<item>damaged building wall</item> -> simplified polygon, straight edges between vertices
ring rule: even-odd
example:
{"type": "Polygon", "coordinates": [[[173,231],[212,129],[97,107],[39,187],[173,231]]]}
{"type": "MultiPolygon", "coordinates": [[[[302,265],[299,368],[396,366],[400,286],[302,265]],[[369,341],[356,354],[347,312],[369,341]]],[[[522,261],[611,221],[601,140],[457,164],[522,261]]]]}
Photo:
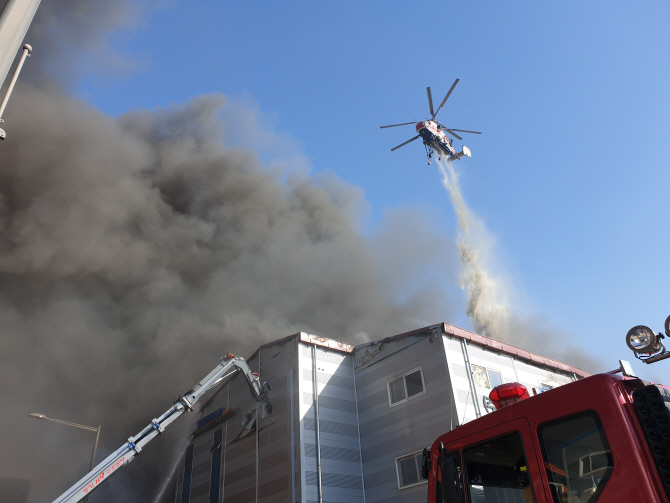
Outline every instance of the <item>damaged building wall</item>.
{"type": "Polygon", "coordinates": [[[243,376],[235,375],[203,404],[192,438],[180,465],[175,490],[175,503],[248,503],[252,502],[331,503],[415,503],[426,500],[427,483],[419,475],[421,451],[440,435],[487,412],[483,399],[492,387],[500,383],[517,381],[539,392],[589,374],[563,364],[443,323],[354,347],[302,332],[260,347],[246,362],[270,384],[273,413],[266,416],[251,396],[243,376]]]}
{"type": "Polygon", "coordinates": [[[235,375],[203,405],[200,414],[205,420],[217,411],[228,412],[212,419],[196,429],[178,475],[175,502],[180,503],[205,503],[221,501],[236,503],[255,501],[266,503],[298,501],[299,495],[295,486],[295,471],[300,469],[300,460],[294,456],[299,446],[297,435],[297,344],[296,339],[288,339],[261,348],[246,361],[252,370],[259,373],[270,386],[273,405],[272,413],[265,416],[263,408],[253,400],[243,376],[235,375]]]}

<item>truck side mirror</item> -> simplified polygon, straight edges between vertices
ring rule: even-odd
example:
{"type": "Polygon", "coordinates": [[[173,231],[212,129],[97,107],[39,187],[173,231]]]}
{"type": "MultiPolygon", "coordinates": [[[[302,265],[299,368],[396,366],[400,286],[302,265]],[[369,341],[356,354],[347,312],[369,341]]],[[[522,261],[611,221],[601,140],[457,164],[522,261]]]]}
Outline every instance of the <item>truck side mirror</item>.
{"type": "Polygon", "coordinates": [[[441,486],[444,503],[459,503],[461,500],[458,491],[459,484],[458,483],[454,460],[453,458],[448,458],[443,461],[441,465],[441,486]]]}
{"type": "Polygon", "coordinates": [[[422,460],[421,475],[424,480],[428,480],[431,468],[430,453],[430,448],[424,448],[423,453],[422,460]]]}

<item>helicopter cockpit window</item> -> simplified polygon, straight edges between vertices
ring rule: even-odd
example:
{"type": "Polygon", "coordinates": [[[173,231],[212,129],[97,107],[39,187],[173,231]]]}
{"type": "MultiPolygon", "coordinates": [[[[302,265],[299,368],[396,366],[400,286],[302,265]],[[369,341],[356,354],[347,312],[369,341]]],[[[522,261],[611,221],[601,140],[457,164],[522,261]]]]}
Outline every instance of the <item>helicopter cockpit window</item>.
{"type": "Polygon", "coordinates": [[[496,438],[463,450],[463,455],[466,468],[466,486],[472,503],[535,503],[531,482],[520,432],[517,432],[496,438]]]}
{"type": "Polygon", "coordinates": [[[551,492],[554,503],[592,503],[596,502],[611,473],[613,466],[613,460],[604,431],[597,415],[594,411],[589,411],[539,425],[538,434],[551,492]]]}

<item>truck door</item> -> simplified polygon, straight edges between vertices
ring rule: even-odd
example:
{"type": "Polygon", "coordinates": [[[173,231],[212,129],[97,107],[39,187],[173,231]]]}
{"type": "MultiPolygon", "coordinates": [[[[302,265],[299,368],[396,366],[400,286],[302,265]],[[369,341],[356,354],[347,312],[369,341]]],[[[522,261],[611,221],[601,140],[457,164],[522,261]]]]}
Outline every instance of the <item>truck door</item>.
{"type": "Polygon", "coordinates": [[[546,503],[545,494],[527,420],[521,418],[461,439],[447,446],[445,459],[452,458],[454,462],[441,464],[438,478],[449,483],[449,489],[443,489],[443,484],[437,483],[437,503],[546,503]],[[459,447],[460,459],[452,453],[455,447],[459,447]],[[454,497],[455,491],[451,490],[452,485],[456,487],[458,498],[454,497]],[[453,470],[448,473],[442,470],[453,470]]]}

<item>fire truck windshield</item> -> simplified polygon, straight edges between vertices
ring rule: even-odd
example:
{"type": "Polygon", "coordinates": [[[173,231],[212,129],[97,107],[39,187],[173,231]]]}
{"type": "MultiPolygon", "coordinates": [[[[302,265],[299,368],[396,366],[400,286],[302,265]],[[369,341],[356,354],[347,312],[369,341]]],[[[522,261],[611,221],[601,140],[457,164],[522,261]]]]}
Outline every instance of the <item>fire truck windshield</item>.
{"type": "Polygon", "coordinates": [[[545,467],[554,503],[594,503],[606,483],[613,466],[613,461],[605,435],[597,414],[592,410],[545,423],[537,428],[545,467]]]}
{"type": "Polygon", "coordinates": [[[463,450],[463,456],[465,463],[466,483],[466,490],[469,494],[471,503],[531,503],[535,501],[532,491],[530,476],[527,465],[520,433],[516,432],[490,440],[478,445],[463,450]]]}

